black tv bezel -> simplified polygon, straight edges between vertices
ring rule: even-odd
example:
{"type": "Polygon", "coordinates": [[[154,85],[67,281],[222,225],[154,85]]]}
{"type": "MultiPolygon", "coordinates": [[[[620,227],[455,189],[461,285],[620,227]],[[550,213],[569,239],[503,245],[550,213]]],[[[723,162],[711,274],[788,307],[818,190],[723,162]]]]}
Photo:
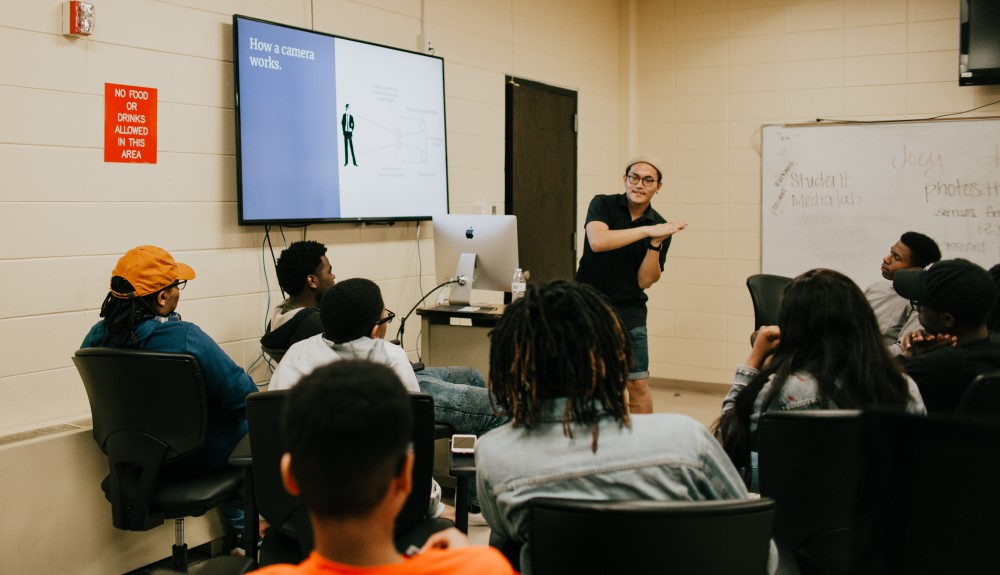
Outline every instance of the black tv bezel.
{"type": "MultiPolygon", "coordinates": [[[[963,58],[967,63],[970,52],[970,20],[975,6],[983,5],[987,2],[994,2],[998,0],[961,0],[960,7],[960,33],[958,82],[960,86],[1000,85],[1000,68],[984,68],[972,69],[963,64],[963,58]]],[[[1000,11],[998,13],[996,24],[997,33],[1000,37],[1000,11]]]]}
{"type": "Polygon", "coordinates": [[[434,214],[415,216],[385,216],[324,218],[297,218],[245,219],[243,208],[242,140],[241,133],[239,62],[238,20],[242,19],[304,32],[363,44],[424,57],[439,61],[441,68],[441,85],[444,150],[444,178],[445,184],[444,203],[445,213],[450,213],[450,186],[448,166],[447,139],[447,102],[444,58],[438,56],[367,41],[239,14],[233,14],[232,26],[234,85],[234,109],[235,115],[237,208],[238,226],[305,226],[314,224],[359,223],[392,223],[404,221],[431,221],[434,214]]]}

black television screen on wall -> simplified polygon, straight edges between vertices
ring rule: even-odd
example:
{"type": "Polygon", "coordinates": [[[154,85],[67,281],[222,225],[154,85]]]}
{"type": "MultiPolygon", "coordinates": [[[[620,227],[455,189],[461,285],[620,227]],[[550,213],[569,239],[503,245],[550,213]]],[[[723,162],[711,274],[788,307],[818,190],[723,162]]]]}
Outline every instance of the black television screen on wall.
{"type": "Polygon", "coordinates": [[[448,190],[443,59],[440,58],[252,18],[233,15],[238,207],[240,225],[303,224],[319,222],[425,220],[448,211],[448,190]]]}
{"type": "Polygon", "coordinates": [[[959,85],[985,85],[1000,84],[1000,0],[961,0],[960,25],[960,58],[959,85]]]}

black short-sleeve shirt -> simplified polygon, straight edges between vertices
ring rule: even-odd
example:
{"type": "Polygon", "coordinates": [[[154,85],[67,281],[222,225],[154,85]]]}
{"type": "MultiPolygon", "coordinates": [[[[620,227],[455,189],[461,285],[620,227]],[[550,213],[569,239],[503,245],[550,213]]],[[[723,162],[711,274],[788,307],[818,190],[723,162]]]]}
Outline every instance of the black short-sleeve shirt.
{"type": "MultiPolygon", "coordinates": [[[[611,251],[597,253],[592,250],[589,239],[585,239],[584,250],[576,276],[577,280],[591,285],[609,297],[628,329],[645,325],[647,312],[646,305],[648,297],[638,283],[638,270],[648,250],[648,241],[644,239],[611,251]]],[[[629,210],[625,193],[614,195],[597,195],[591,201],[586,218],[585,226],[594,220],[606,223],[611,231],[666,223],[665,219],[650,205],[642,216],[633,221],[629,210]]],[[[668,237],[663,243],[659,258],[661,272],[672,237],[668,237]]]]}

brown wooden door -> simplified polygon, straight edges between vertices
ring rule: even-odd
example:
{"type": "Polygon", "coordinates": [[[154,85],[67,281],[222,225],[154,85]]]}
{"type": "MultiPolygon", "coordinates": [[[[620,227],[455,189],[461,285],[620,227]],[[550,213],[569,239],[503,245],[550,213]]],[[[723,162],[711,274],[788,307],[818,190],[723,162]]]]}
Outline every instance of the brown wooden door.
{"type": "Polygon", "coordinates": [[[577,92],[524,80],[507,77],[506,93],[506,213],[516,215],[518,220],[519,261],[522,268],[531,272],[530,282],[574,278],[576,265],[577,129],[577,92]]]}

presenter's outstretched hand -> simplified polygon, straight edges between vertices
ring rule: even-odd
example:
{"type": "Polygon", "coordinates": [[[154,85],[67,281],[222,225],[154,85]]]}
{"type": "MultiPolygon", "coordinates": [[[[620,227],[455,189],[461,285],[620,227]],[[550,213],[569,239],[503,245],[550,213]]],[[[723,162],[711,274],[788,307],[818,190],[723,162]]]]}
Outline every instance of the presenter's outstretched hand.
{"type": "Polygon", "coordinates": [[[668,222],[651,226],[647,226],[643,228],[648,231],[650,239],[657,243],[661,242],[667,238],[684,229],[688,226],[688,222],[678,221],[676,222],[668,222]]]}

